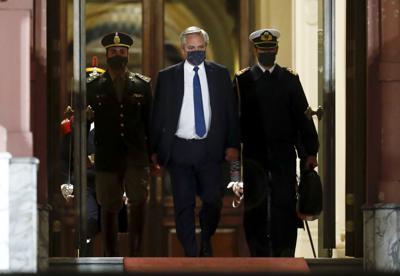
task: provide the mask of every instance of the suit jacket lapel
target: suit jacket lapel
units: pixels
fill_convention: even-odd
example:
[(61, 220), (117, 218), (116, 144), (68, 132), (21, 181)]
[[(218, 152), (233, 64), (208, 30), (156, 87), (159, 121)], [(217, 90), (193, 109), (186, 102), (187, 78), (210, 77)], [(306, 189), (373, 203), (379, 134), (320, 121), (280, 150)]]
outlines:
[(180, 62), (175, 68), (174, 76), (174, 80), (176, 85), (176, 89), (174, 89), (173, 93), (175, 93), (172, 98), (172, 102), (171, 104), (175, 105), (173, 109), (175, 112), (174, 121), (178, 122), (184, 94), (184, 62)]
[(216, 108), (217, 98), (216, 100), (217, 93), (217, 89), (216, 85), (217, 81), (215, 79), (216, 76), (215, 75), (214, 69), (210, 63), (208, 62), (204, 62), (207, 80), (209, 92), (209, 98), (211, 110), (211, 123), (210, 127), (211, 127), (213, 119), (213, 110), (214, 112), (216, 110), (215, 106)]

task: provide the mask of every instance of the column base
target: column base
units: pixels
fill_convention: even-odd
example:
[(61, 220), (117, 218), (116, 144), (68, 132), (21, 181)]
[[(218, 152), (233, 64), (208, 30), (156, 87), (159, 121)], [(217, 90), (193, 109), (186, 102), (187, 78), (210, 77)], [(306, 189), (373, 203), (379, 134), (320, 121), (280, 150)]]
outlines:
[(363, 209), (364, 225), (364, 270), (373, 270), (389, 272), (400, 272), (400, 204), (392, 203), (379, 203), (371, 206), (365, 207)]

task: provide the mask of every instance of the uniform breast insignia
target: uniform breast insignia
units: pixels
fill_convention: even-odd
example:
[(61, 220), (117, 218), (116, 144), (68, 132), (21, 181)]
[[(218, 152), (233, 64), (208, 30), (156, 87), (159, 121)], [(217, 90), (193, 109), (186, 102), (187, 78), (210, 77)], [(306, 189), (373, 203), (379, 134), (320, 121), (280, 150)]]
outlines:
[(246, 72), (250, 70), (250, 67), (247, 67), (243, 69), (235, 73), (237, 74), (234, 75), (239, 76)]
[(287, 69), (286, 67), (287, 71), (296, 76), (299, 75), (297, 73), (294, 69), (287, 67)]
[(131, 96), (134, 98), (143, 98), (144, 96), (144, 95), (137, 93), (135, 93)]
[(151, 81), (151, 78), (143, 75), (139, 73), (135, 73), (136, 76), (142, 80), (148, 83)]

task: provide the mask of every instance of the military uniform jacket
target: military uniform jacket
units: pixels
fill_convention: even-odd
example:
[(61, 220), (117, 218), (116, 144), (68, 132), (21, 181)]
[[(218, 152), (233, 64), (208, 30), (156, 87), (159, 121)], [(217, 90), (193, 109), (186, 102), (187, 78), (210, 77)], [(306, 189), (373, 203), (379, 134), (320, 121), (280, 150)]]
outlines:
[(264, 73), (258, 65), (247, 68), (237, 73), (234, 82), (235, 89), (238, 93), (241, 125), (241, 140), (243, 144), (243, 157), (249, 159), (256, 160), (272, 173), (272, 191), (273, 201), (282, 204), (295, 204), (296, 165), (296, 154), (295, 147), (301, 143), (301, 158), (311, 155), (316, 155), (319, 146), (317, 133), (313, 121), (308, 119), (304, 113), (308, 106), (307, 100), (297, 74), (289, 69), (283, 68), (276, 64), (272, 73)]
[(97, 170), (112, 171), (116, 171), (124, 167), (127, 154), (131, 154), (138, 165), (147, 165), (149, 161), (148, 148), (148, 123), (151, 107), (151, 97), (150, 78), (144, 76), (136, 73), (127, 72), (125, 88), (123, 92), (121, 101), (118, 101), (110, 73), (106, 72), (104, 74), (92, 79), (88, 78), (87, 91), (87, 104), (91, 106), (94, 112), (95, 134), (94, 143), (95, 141), (96, 154), (95, 161)]

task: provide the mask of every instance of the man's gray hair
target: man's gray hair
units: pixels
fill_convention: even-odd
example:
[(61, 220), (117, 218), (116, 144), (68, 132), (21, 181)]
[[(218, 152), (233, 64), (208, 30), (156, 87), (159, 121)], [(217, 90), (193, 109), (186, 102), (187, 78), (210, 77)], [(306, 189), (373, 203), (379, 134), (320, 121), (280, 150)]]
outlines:
[(181, 45), (187, 44), (186, 43), (186, 37), (191, 34), (200, 34), (203, 38), (205, 42), (206, 46), (209, 42), (209, 37), (206, 31), (196, 26), (192, 26), (187, 28), (180, 34), (180, 39)]

